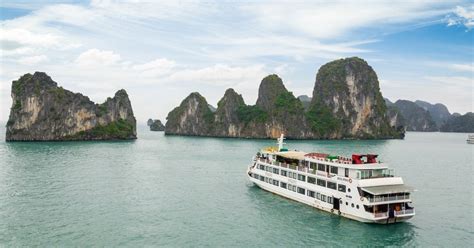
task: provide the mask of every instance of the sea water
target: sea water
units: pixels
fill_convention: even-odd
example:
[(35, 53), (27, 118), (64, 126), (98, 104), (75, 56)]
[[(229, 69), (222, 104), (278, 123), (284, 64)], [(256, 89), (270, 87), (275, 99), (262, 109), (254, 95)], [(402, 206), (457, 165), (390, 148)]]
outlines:
[(365, 224), (327, 213), (262, 190), (248, 181), (245, 170), (260, 147), (274, 145), (275, 140), (257, 140), (166, 136), (161, 132), (152, 132), (143, 127), (139, 128), (138, 139), (134, 141), (110, 142), (20, 142), (8, 143), (4, 141), (5, 130), (2, 126), (0, 137), (0, 246), (160, 246), (183, 247), (209, 246), (229, 247), (372, 246), (431, 246), (462, 247), (473, 246), (473, 159), (474, 145), (466, 145), (467, 134), (409, 132), (404, 140), (339, 141), (287, 141), (289, 148), (349, 156), (353, 153), (375, 153), (404, 179), (405, 183), (418, 189), (412, 196), (417, 215), (407, 222), (390, 225)]

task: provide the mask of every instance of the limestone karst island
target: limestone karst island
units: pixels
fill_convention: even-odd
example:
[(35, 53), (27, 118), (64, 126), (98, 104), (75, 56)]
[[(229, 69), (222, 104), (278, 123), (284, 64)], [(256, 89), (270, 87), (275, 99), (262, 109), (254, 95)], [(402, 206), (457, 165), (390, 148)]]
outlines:
[(282, 134), (291, 139), (381, 139), (404, 138), (404, 130), (402, 126), (397, 126), (397, 116), (389, 118), (385, 102), (380, 91), (378, 78), (374, 70), (362, 59), (354, 57), (330, 62), (322, 66), (317, 73), (312, 98), (309, 103), (304, 103), (287, 90), (279, 76), (274, 74), (268, 76), (263, 79), (258, 90), (258, 98), (255, 105), (247, 105), (240, 94), (229, 88), (217, 105), (217, 109), (213, 112), (208, 106), (206, 99), (197, 92), (192, 93), (168, 114), (165, 132), (170, 135), (214, 136), (220, 137), (263, 138), (276, 138)]
[(12, 106), (6, 128), (6, 141), (63, 141), (86, 140), (112, 140), (137, 139), (136, 122), (127, 92), (123, 89), (116, 92), (113, 98), (109, 98), (103, 103), (97, 104), (89, 100), (89, 98), (79, 93), (74, 93), (61, 87), (44, 72), (36, 72), (32, 74), (26, 74), (12, 83), (11, 93), (12, 97)]

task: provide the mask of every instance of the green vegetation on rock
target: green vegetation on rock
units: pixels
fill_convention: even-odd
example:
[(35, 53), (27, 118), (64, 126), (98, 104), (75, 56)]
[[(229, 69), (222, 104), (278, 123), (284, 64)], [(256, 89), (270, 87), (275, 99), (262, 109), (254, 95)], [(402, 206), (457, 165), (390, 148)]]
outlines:
[(240, 120), (246, 124), (250, 123), (250, 122), (254, 121), (258, 123), (262, 123), (266, 121), (268, 118), (268, 113), (267, 113), (259, 107), (255, 105), (243, 105), (238, 107), (237, 111), (237, 115)]
[(82, 139), (90, 136), (98, 138), (105, 137), (103, 138), (122, 139), (127, 139), (133, 136), (134, 125), (133, 125), (122, 119), (111, 122), (106, 125), (99, 125), (89, 130), (79, 132), (74, 135), (66, 137), (72, 139)]
[(300, 100), (295, 97), (292, 92), (282, 92), (277, 98), (275, 102), (276, 110), (279, 111), (286, 111), (293, 114), (300, 113), (298, 112), (304, 111), (304, 108)]

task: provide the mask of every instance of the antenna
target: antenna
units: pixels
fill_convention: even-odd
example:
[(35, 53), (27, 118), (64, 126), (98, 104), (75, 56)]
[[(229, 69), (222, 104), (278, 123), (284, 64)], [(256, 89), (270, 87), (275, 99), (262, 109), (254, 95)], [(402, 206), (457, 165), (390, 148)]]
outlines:
[(283, 147), (284, 144), (287, 144), (283, 142), (285, 138), (284, 139), (284, 134), (282, 133), (280, 137), (280, 138), (277, 139), (278, 143), (277, 141), (278, 147), (278, 151), (280, 151)]

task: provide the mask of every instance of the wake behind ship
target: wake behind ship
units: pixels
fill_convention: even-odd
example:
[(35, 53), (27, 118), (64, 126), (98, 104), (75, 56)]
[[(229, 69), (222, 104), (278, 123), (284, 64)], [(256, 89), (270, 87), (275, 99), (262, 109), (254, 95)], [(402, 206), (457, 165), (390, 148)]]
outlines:
[(364, 155), (355, 154), (350, 158), (319, 153), (307, 153), (300, 151), (291, 151), (283, 147), (283, 134), (278, 140), (278, 147), (270, 147), (262, 149), (254, 158), (253, 162), (248, 168), (247, 173), (250, 180), (262, 189), (311, 206), (329, 212), (361, 222), (386, 224), (405, 221), (415, 216), (415, 209), (411, 205), (412, 201), (410, 195), (414, 190), (410, 187), (405, 185), (401, 177), (394, 176), (393, 169), (389, 169), (388, 166), (376, 160), (377, 156), (372, 154)]

